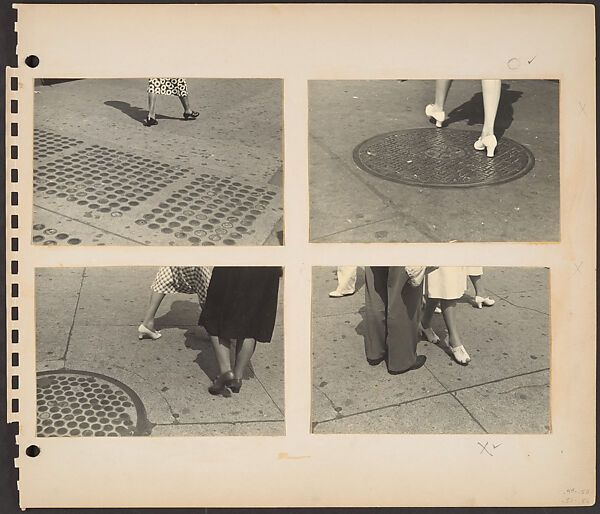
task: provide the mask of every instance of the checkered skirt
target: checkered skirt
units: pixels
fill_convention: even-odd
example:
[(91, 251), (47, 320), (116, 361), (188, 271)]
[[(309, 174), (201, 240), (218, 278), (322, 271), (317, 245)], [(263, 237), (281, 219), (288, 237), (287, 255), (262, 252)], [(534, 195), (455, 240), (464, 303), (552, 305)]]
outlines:
[(185, 78), (150, 78), (148, 85), (147, 92), (157, 94), (184, 97), (188, 95), (187, 88), (187, 84)]
[(169, 266), (160, 268), (151, 286), (152, 290), (159, 293), (170, 294), (178, 293), (193, 294), (198, 294), (200, 305), (204, 305), (212, 271), (211, 267), (173, 267)]

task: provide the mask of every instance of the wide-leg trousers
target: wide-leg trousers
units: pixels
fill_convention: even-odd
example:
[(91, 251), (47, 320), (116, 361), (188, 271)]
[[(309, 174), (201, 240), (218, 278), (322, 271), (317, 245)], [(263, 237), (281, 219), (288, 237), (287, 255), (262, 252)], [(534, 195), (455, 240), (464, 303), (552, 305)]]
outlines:
[(365, 267), (366, 321), (367, 328), (365, 343), (365, 351), (367, 359), (376, 361), (387, 355), (388, 370), (392, 372), (399, 372), (406, 371), (415, 364), (416, 360), (417, 335), (422, 295), (422, 285), (415, 287), (410, 285), (408, 275), (403, 267)]

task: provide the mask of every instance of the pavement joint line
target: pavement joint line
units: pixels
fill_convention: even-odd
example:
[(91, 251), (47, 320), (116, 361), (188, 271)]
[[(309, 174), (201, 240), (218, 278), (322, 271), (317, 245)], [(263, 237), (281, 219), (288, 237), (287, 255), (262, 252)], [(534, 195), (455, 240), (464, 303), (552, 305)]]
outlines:
[(153, 427), (187, 426), (204, 425), (228, 425), (249, 424), (272, 423), (284, 423), (284, 419), (268, 419), (266, 420), (245, 420), (235, 421), (195, 422), (188, 422), (166, 423), (155, 423)]
[(339, 412), (336, 410), (336, 406), (332, 399), (323, 391), (313, 385), (313, 389), (317, 390), (317, 391), (325, 397), (329, 402), (336, 413)]
[[(426, 226), (417, 218), (410, 215), (392, 200), (381, 193), (375, 187), (365, 180), (365, 173), (357, 167), (353, 168), (349, 168), (342, 164), (342, 168), (349, 170), (351, 174), (355, 177), (366, 187), (387, 207), (394, 209), (396, 213), (396, 217), (402, 216), (405, 220), (408, 219), (414, 228), (424, 236), (435, 242), (442, 242), (432, 234), (430, 229)], [(321, 148), (324, 151), (333, 159), (341, 163), (342, 161), (341, 157), (331, 150), (322, 140), (319, 136), (311, 135), (311, 137)]]
[[(335, 418), (318, 421), (313, 422), (313, 428), (320, 424), (356, 416), (388, 409), (398, 407), (423, 400), (434, 398), (441, 396), (479, 387), (486, 385), (500, 382), (511, 379), (538, 373), (549, 370), (551, 368), (548, 367), (539, 369), (493, 380), (455, 389), (446, 389), (444, 385), (442, 385), (446, 390), (445, 391), (421, 397), (408, 400), (395, 404), (391, 404), (345, 415), (341, 415)], [(433, 376), (439, 381), (437, 377)]]
[(283, 417), (285, 417), (284, 413), (280, 407), (275, 401), (260, 379), (258, 375), (256, 373), (253, 367), (252, 366), (252, 371), (254, 375), (255, 378), (263, 389), (269, 398)]
[(81, 293), (86, 275), (86, 269), (85, 266), (82, 270), (82, 272), (79, 289), (77, 293), (77, 299), (75, 307), (73, 311), (73, 315), (70, 328), (68, 334), (66, 347), (61, 360), (65, 363), (63, 364), (66, 365), (66, 361), (72, 335), (73, 330), (75, 325), (75, 321), (81, 296)]
[(455, 393), (450, 393), (450, 396), (454, 398), (461, 406), (467, 413), (476, 424), (487, 434), (490, 433), (469, 410), (464, 404), (458, 397)]
[(500, 295), (501, 294), (494, 293), (494, 291), (490, 290), (492, 293), (502, 300), (516, 308), (528, 310), (542, 315), (548, 317), (550, 316), (550, 314), (533, 308), (517, 304), (508, 300), (507, 298)]
[(90, 227), (100, 231), (132, 242), (138, 245), (148, 246), (146, 243), (139, 242), (135, 240), (117, 233), (111, 231), (104, 228), (100, 228), (94, 225), (66, 215), (62, 213), (57, 212), (37, 204), (32, 205), (38, 209), (42, 209), (56, 215), (70, 220)]

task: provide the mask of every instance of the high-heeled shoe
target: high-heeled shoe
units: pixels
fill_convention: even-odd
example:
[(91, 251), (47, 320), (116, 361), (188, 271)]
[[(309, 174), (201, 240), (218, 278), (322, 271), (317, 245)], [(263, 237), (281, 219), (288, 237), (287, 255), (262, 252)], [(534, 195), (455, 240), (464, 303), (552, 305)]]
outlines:
[(475, 296), (474, 300), (476, 308), (480, 309), (484, 306), (488, 306), (488, 307), (492, 306), (496, 303), (495, 302), (492, 298), (488, 297)]
[(226, 390), (229, 385), (235, 378), (232, 371), (229, 370), (216, 377), (211, 384), (208, 389), (209, 393), (213, 395), (218, 395), (222, 393)]
[(186, 120), (195, 119), (199, 116), (199, 112), (193, 111), (192, 111), (189, 113), (184, 112), (183, 115), (184, 119)]
[(434, 104), (428, 104), (425, 109), (425, 113), (427, 117), (433, 118), (436, 122), (436, 127), (441, 128), (443, 123), (445, 120), (445, 112), (438, 107)]
[(235, 379), (235, 378), (229, 382), (228, 387), (233, 393), (239, 393), (241, 389), (242, 385), (242, 379)]
[(139, 325), (138, 330), (138, 339), (140, 340), (148, 338), (154, 340), (159, 339), (162, 335), (159, 331), (155, 331), (148, 329), (143, 323)]
[(147, 117), (145, 120), (145, 125), (149, 127), (154, 126), (158, 124), (157, 120), (154, 118)]
[(418, 331), (419, 335), (419, 336), (423, 336), (427, 341), (433, 344), (437, 344), (441, 341), (439, 337), (434, 331), (431, 327), (425, 328), (423, 327), (421, 323), (419, 323)]
[(474, 149), (481, 151), (487, 149), (487, 157), (493, 157), (494, 155), (495, 149), (497, 145), (497, 140), (494, 134), (483, 137), (484, 138), (480, 137), (474, 144)]
[(471, 359), (469, 355), (463, 345), (460, 345), (456, 347), (451, 346), (450, 343), (449, 336), (446, 336), (445, 341), (444, 341), (446, 345), (450, 350), (455, 361), (459, 364), (465, 366), (469, 363)]

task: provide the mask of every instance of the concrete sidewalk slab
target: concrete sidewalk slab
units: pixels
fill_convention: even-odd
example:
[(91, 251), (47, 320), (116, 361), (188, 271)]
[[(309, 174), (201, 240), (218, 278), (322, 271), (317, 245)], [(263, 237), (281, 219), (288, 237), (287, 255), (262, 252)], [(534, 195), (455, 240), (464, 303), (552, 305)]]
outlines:
[(313, 431), (317, 434), (331, 433), (336, 434), (353, 433), (376, 434), (418, 434), (431, 433), (435, 434), (472, 433), (482, 433), (481, 427), (449, 393), (430, 398), (426, 398), (396, 406), (380, 409), (317, 424)]
[[(311, 81), (309, 87), (310, 117), (311, 240), (322, 242), (365, 242), (383, 240), (392, 242), (463, 241), (558, 241), (560, 235), (559, 224), (558, 82), (542, 80), (520, 81), (505, 81), (496, 126), (497, 135), (515, 140), (533, 152), (536, 162), (534, 169), (519, 179), (503, 184), (461, 189), (410, 186), (381, 179), (359, 169), (353, 161), (353, 150), (357, 145), (375, 135), (397, 130), (420, 128), (435, 130), (473, 130), (473, 141), (479, 136), (482, 120), (480, 81), (455, 81), (450, 91), (446, 108), (449, 118), (446, 128), (434, 129), (424, 114), (424, 107), (433, 100), (434, 81), (383, 81)], [(373, 214), (385, 206), (397, 210), (396, 231), (391, 222), (377, 228), (366, 224), (360, 235), (347, 231), (342, 236), (338, 233), (348, 227), (342, 222), (335, 224), (325, 213), (336, 212), (336, 219), (354, 219), (358, 208), (352, 201), (366, 194), (380, 196), (379, 206), (359, 212), (372, 221)], [(374, 232), (387, 232), (380, 240)]]
[(489, 433), (548, 433), (550, 429), (550, 371), (546, 370), (459, 391), (454, 394), (469, 412), (485, 429)]

